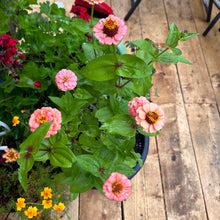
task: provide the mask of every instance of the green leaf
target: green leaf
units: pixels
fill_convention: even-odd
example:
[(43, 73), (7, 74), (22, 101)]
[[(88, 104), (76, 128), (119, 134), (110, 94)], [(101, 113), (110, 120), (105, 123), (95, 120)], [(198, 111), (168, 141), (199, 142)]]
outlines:
[(81, 88), (77, 88), (75, 91), (74, 96), (75, 97), (79, 99), (89, 99), (94, 97), (85, 89)]
[(146, 54), (148, 54), (152, 57), (154, 56), (154, 52), (155, 52), (153, 47), (151, 43), (150, 42), (146, 40), (140, 39), (141, 40), (136, 40), (132, 42), (132, 43), (138, 47)]
[(133, 127), (134, 120), (128, 115), (115, 115), (115, 116), (108, 120), (102, 125), (100, 129), (105, 129), (109, 131), (111, 133), (117, 133), (123, 136), (131, 136), (135, 135), (136, 130)]
[(199, 35), (199, 33), (189, 33), (181, 32), (180, 42), (181, 41), (185, 41), (194, 36)]
[(112, 118), (113, 117), (113, 113), (111, 109), (110, 108), (106, 106), (106, 107), (100, 109), (96, 112), (95, 117), (98, 118), (99, 121), (101, 122), (105, 122), (107, 120)]
[(24, 152), (27, 151), (34, 155), (37, 153), (41, 142), (45, 137), (52, 123), (52, 121), (50, 121), (40, 125), (19, 147), (20, 148), (20, 152)]
[(68, 168), (72, 167), (72, 165), (76, 160), (75, 156), (71, 150), (67, 147), (64, 145), (59, 144), (59, 146), (57, 146), (53, 147), (51, 151), (48, 156), (49, 156), (50, 161), (53, 166), (65, 167)]
[(170, 29), (167, 36), (166, 42), (166, 46), (169, 47), (175, 48), (178, 44), (179, 36), (179, 31), (175, 23), (172, 23), (170, 27)]
[(179, 62), (188, 64), (192, 65), (193, 64), (188, 61), (188, 60), (181, 56), (177, 55), (173, 53), (166, 52), (162, 54), (155, 60), (155, 62), (164, 63), (173, 63), (175, 64)]
[(27, 172), (24, 170), (20, 168), (18, 170), (18, 177), (19, 181), (21, 184), (25, 192), (27, 191)]
[(122, 44), (122, 40), (117, 46), (116, 49), (117, 49), (117, 53), (120, 55), (125, 54), (127, 54), (127, 51), (123, 43)]
[(182, 55), (182, 51), (180, 49), (176, 48), (170, 48), (174, 53), (176, 55)]
[(146, 64), (143, 60), (133, 55), (128, 54), (124, 54), (119, 57), (119, 62), (121, 63), (120, 67), (117, 68), (116, 73), (117, 75), (129, 78), (140, 78), (145, 77), (152, 74), (152, 68)]
[(158, 130), (156, 133), (148, 133), (144, 132), (142, 127), (139, 127), (138, 130), (138, 132), (145, 136), (156, 136), (160, 133), (159, 132)]
[(116, 163), (115, 167), (115, 171), (117, 171), (119, 173), (123, 174), (127, 176), (129, 176), (133, 174), (134, 174), (135, 171), (130, 167), (126, 164), (124, 163)]
[(99, 173), (99, 166), (100, 168), (99, 164), (95, 158), (91, 155), (80, 155), (77, 157), (77, 161), (83, 169), (89, 172), (95, 176), (99, 177), (101, 173), (100, 171)]
[(31, 153), (27, 152), (28, 153), (21, 153), (21, 156), (19, 160), (18, 159), (18, 163), (21, 169), (25, 171), (26, 171), (26, 173), (32, 168), (34, 163), (34, 159)]
[(107, 55), (101, 56), (89, 62), (83, 69), (81, 74), (91, 80), (100, 81), (110, 80), (115, 78), (116, 74), (115, 75), (116, 68), (115, 64), (116, 62), (115, 58), (113, 54), (109, 54)]

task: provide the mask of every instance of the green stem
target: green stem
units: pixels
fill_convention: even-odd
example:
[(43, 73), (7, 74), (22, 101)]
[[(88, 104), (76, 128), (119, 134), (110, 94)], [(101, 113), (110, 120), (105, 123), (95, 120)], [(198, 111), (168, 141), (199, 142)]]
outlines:
[(119, 66), (120, 66), (120, 62), (119, 62), (116, 49), (116, 45), (112, 44), (113, 48), (114, 55), (117, 63), (118, 65)]
[[(160, 56), (169, 49), (168, 47), (156, 56), (154, 57), (156, 58)], [(153, 61), (152, 60), (146, 65), (150, 65)]]
[(124, 86), (133, 80), (133, 78), (130, 78), (128, 81), (123, 84), (124, 85), (119, 86), (119, 88), (123, 88)]
[(91, 28), (93, 28), (93, 24), (91, 23), (93, 23), (93, 19), (94, 9), (94, 5), (92, 5), (91, 11), (91, 15), (90, 24)]

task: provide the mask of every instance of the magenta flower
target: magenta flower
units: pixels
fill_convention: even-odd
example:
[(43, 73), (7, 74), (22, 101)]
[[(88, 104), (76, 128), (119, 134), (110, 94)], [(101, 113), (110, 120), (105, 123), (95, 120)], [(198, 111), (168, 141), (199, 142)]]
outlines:
[(137, 114), (137, 110), (140, 106), (144, 106), (142, 105), (150, 102), (144, 97), (142, 96), (140, 97), (136, 97), (131, 100), (128, 104), (128, 111), (130, 115), (131, 115), (134, 120), (135, 118), (136, 117), (138, 113)]
[(37, 87), (41, 87), (41, 82), (39, 81), (36, 82), (32, 84)]
[(101, 44), (106, 44), (110, 45), (113, 44), (118, 45), (123, 38), (123, 37), (127, 32), (127, 27), (124, 22), (124, 21), (117, 17), (113, 15), (109, 15), (108, 17), (104, 19), (100, 19), (98, 23), (94, 26), (93, 31), (95, 32), (94, 36), (98, 39)]
[(164, 125), (164, 113), (162, 109), (156, 104), (152, 103), (146, 103), (139, 107), (136, 112), (137, 112), (137, 117), (136, 115), (135, 119), (138, 125), (140, 125), (143, 127), (143, 131), (147, 133), (155, 133), (155, 132), (160, 130)]
[(61, 89), (63, 91), (71, 90), (75, 88), (77, 84), (77, 76), (70, 70), (63, 69), (61, 70), (57, 73), (57, 74), (55, 78), (56, 83), (59, 89)]
[(108, 199), (120, 202), (126, 199), (130, 196), (131, 186), (131, 182), (126, 176), (116, 172), (113, 172), (107, 180), (103, 186), (103, 191)]
[(38, 109), (34, 111), (29, 120), (29, 125), (32, 133), (37, 127), (38, 127), (42, 124), (48, 122), (48, 121), (52, 121), (52, 123), (45, 137), (46, 138), (50, 137), (50, 135), (54, 135), (58, 133), (56, 132), (61, 129), (61, 123), (62, 121), (61, 112), (55, 108), (47, 107), (43, 107), (40, 109)]

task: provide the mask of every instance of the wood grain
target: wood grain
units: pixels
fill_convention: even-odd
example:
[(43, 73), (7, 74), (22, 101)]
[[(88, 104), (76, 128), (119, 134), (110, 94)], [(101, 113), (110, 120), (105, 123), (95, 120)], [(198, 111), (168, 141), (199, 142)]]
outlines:
[(215, 104), (205, 104), (201, 105), (195, 104), (187, 104), (186, 109), (190, 127), (193, 143), (194, 146), (202, 184), (209, 218), (211, 220), (219, 219), (220, 203), (220, 134), (220, 120), (218, 110)]

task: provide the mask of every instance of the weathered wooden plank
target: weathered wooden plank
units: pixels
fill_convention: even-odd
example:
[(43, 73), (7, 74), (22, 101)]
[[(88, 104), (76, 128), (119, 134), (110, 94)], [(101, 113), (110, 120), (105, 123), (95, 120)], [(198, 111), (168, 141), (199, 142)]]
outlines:
[(194, 147), (196, 155), (201, 180), (209, 219), (212, 220), (219, 219), (220, 203), (220, 147), (220, 120), (218, 112), (216, 105), (212, 104), (205, 104), (201, 105), (195, 104), (187, 104), (186, 109)]
[(157, 137), (162, 175), (166, 206), (168, 220), (193, 219), (203, 220), (207, 219), (201, 186), (196, 163), (188, 126), (185, 110), (183, 104), (176, 104), (170, 103), (161, 105), (161, 106), (165, 112), (165, 126)]
[(80, 217), (79, 215), (80, 220), (86, 220), (90, 219), (101, 220), (120, 220), (122, 219), (121, 210), (121, 204), (122, 203), (109, 200), (102, 195), (98, 190), (90, 190), (85, 193), (80, 194)]
[[(207, 27), (209, 23), (206, 22), (206, 14), (202, 1), (200, 0), (194, 1), (196, 0), (189, 0), (191, 6), (194, 19), (197, 29), (197, 30), (200, 34), (199, 38), (202, 48), (209, 74), (211, 78), (212, 86), (213, 86), (217, 102), (217, 103), (220, 107), (220, 68), (219, 64), (220, 58), (220, 43), (219, 30), (218, 32), (219, 27), (219, 23), (216, 23), (216, 24), (207, 35), (205, 38), (202, 34), (205, 30)], [(213, 7), (211, 19), (213, 19), (219, 11), (215, 5)]]
[(132, 180), (132, 189), (130, 197), (123, 203), (124, 207), (124, 219), (129, 220), (137, 220), (141, 219), (152, 220), (161, 220), (166, 219), (165, 213), (164, 200), (163, 196), (159, 165), (157, 147), (156, 148), (155, 138), (151, 137), (150, 140), (149, 152), (146, 160), (144, 165), (138, 173)]
[[(215, 103), (215, 98), (212, 86), (209, 79), (209, 75), (202, 51), (198, 36), (197, 36), (183, 43), (178, 46), (183, 52), (183, 56), (190, 61), (193, 65), (178, 64), (178, 71), (181, 83), (185, 103)], [(179, 0), (174, 1), (164, 0), (168, 20), (170, 25), (173, 22), (175, 22), (179, 28), (179, 30), (186, 30), (189, 32), (196, 32), (196, 29), (191, 10), (190, 5), (188, 0), (183, 1)]]
[(63, 220), (78, 220), (79, 218), (79, 197), (77, 197), (77, 198), (69, 203), (67, 209), (67, 215), (63, 216), (64, 217), (60, 216), (60, 219)]

